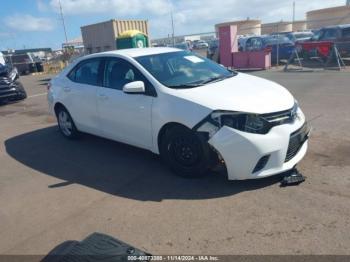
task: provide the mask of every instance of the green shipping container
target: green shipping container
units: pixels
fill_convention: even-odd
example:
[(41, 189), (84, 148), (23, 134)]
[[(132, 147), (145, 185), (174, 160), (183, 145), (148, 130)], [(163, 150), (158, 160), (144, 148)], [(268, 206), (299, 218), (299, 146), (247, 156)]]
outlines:
[(117, 39), (117, 49), (137, 48), (143, 48), (148, 47), (148, 37), (144, 34), (141, 32), (137, 30), (129, 30), (120, 34)]

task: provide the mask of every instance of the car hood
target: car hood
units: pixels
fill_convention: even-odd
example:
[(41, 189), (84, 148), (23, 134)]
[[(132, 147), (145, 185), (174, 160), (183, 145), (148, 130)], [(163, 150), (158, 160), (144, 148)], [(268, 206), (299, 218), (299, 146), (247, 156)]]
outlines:
[(242, 73), (238, 73), (237, 76), (203, 86), (187, 89), (181, 89), (171, 90), (172, 94), (182, 98), (196, 103), (209, 108), (212, 110), (222, 110), (246, 112), (259, 114), (277, 112), (287, 110), (293, 107), (294, 103), (294, 99), (290, 92), (280, 85), (268, 80)]

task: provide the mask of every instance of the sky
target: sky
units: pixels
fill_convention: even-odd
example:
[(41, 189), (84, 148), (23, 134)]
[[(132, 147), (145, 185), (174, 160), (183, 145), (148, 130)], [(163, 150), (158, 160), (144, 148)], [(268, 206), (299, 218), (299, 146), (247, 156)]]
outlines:
[[(171, 32), (171, 24), (170, 13), (173, 11), (175, 27), (175, 35), (193, 34), (214, 31), (214, 25), (221, 22), (246, 19), (260, 19), (264, 22), (287, 21), (292, 20), (292, 10), (293, 0), (61, 0), (67, 31), (68, 40), (80, 37), (80, 26), (113, 19), (145, 19), (150, 21), (150, 38), (167, 37)], [(60, 18), (58, 0), (2, 0), (0, 11), (0, 50), (45, 47), (50, 47), (56, 49), (60, 48), (65, 39), (62, 23)], [(305, 13), (311, 10), (344, 5), (347, 0), (295, 0), (296, 6), (296, 19), (305, 19)]]

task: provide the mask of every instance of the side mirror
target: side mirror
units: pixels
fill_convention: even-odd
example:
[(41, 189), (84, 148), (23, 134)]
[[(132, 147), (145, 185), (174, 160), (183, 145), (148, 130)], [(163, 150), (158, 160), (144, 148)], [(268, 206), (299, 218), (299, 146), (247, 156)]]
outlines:
[(140, 81), (135, 81), (124, 85), (123, 88), (123, 92), (129, 94), (138, 94), (145, 93), (145, 87), (144, 82)]

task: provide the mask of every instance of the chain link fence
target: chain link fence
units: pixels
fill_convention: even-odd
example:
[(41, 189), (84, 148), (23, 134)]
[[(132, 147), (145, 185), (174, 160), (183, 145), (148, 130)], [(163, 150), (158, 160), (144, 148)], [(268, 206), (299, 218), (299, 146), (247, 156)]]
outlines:
[[(303, 21), (286, 22), (282, 21), (274, 23), (261, 24), (259, 20), (252, 20), (240, 21), (236, 24), (238, 32), (237, 37), (239, 51), (259, 50), (263, 48), (265, 44), (258, 40), (261, 38), (269, 38), (268, 41), (275, 49), (276, 56), (273, 57), (273, 64), (277, 65), (283, 60), (288, 60), (287, 56), (291, 54), (285, 54), (287, 42), (294, 44), (299, 41), (330, 41), (335, 43), (338, 47), (341, 56), (350, 57), (350, 7), (343, 7), (347, 10), (345, 15), (320, 19), (310, 19)], [(236, 22), (219, 24), (215, 26), (215, 31), (196, 33), (186, 35), (170, 36), (151, 40), (153, 46), (173, 46), (173, 42), (176, 46), (182, 43), (187, 42), (192, 45), (193, 51), (203, 56), (207, 56), (217, 61), (219, 56), (214, 54), (218, 48), (219, 37), (218, 32), (219, 25), (234, 25)], [(197, 48), (192, 44), (200, 40), (207, 42), (209, 48)], [(249, 43), (248, 38), (257, 37), (255, 43)], [(330, 28), (327, 30), (320, 30), (325, 27)], [(257, 24), (252, 26), (252, 22)], [(287, 52), (292, 52), (292, 48)], [(334, 28), (339, 25), (339, 28)]]
[[(299, 39), (292, 39), (293, 35), (288, 33), (297, 31), (297, 35), (301, 37), (312, 32), (312, 37), (306, 37), (301, 41), (318, 40), (323, 40), (320, 34), (325, 33), (319, 30), (325, 26), (350, 24), (350, 7), (344, 7), (348, 10), (345, 15), (334, 17), (328, 17), (324, 19), (309, 19), (305, 21), (286, 22), (282, 21), (275, 23), (262, 24), (257, 20), (251, 20), (241, 21), (237, 26), (238, 31), (237, 38), (239, 51), (246, 51), (258, 49), (263, 47), (262, 43), (257, 40), (253, 43), (249, 43), (248, 39), (254, 37), (258, 39), (263, 36), (270, 35), (275, 39), (274, 42), (276, 57), (273, 57), (273, 64), (279, 64), (284, 58), (285, 42), (290, 41), (294, 43)], [(21, 74), (40, 72), (56, 73), (62, 70), (68, 64), (77, 58), (86, 54), (84, 48), (76, 49), (73, 47), (65, 47), (62, 51), (48, 52), (40, 56), (35, 53), (23, 53), (9, 52), (4, 55), (7, 63), (18, 68)], [(218, 26), (213, 31), (173, 36), (169, 35), (165, 37), (151, 40), (152, 46), (169, 46), (178, 45), (185, 42), (190, 43), (189, 48), (193, 51), (203, 56), (208, 57), (219, 62), (218, 45), (219, 45)], [(350, 56), (350, 25), (346, 26), (342, 26), (342, 32), (335, 30), (328, 30), (325, 39), (335, 42), (340, 45), (339, 51), (341, 56)], [(252, 26), (252, 21), (257, 21), (256, 25)], [(201, 41), (202, 45), (195, 45)]]

